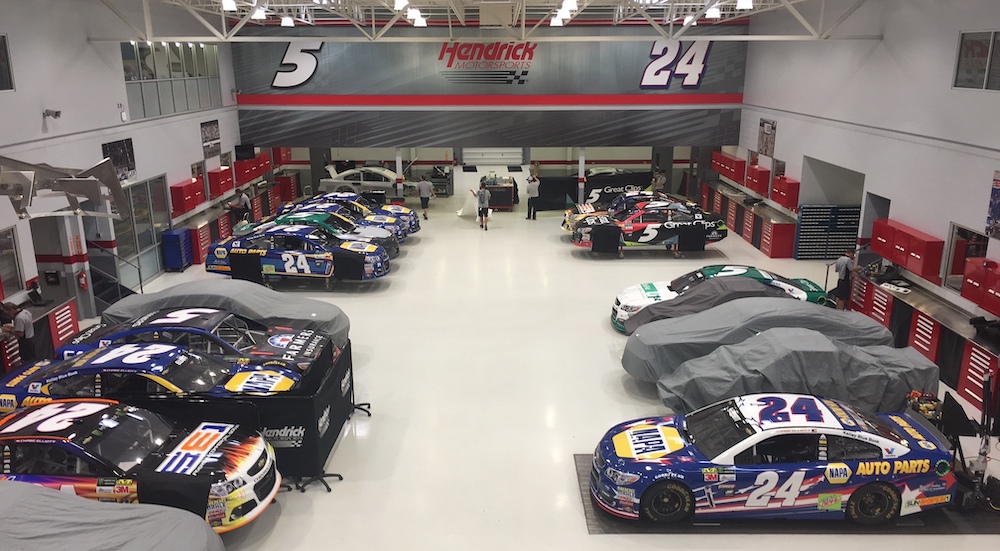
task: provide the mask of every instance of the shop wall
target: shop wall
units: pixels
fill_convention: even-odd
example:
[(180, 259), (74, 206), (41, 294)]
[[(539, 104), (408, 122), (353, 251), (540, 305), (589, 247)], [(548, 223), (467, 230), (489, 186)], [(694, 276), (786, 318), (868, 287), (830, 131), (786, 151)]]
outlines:
[[(22, 285), (38, 277), (38, 272), (34, 250), (34, 242), (28, 220), (19, 219), (10, 202), (4, 198), (0, 197), (0, 230), (5, 230), (13, 227), (18, 250), (19, 261), (23, 278)], [(7, 291), (3, 301), (11, 301), (20, 302), (27, 299), (26, 291), (15, 293)]]
[[(973, 228), (984, 228), (993, 172), (1000, 169), (1000, 131), (995, 114), (1000, 112), (1000, 93), (951, 89), (960, 31), (989, 29), (1000, 30), (1000, 3), (984, 0), (941, 3), (930, 0), (887, 0), (864, 4), (837, 34), (883, 34), (882, 41), (833, 41), (818, 43), (754, 43), (749, 46), (740, 146), (755, 149), (760, 118), (777, 120), (775, 158), (786, 161), (788, 176), (802, 178), (804, 156), (864, 174), (865, 191), (891, 199), (890, 216), (938, 237), (947, 238), (951, 221)], [(790, 17), (777, 13), (754, 18), (753, 33), (802, 32), (801, 26)], [(854, 1), (828, 0), (824, 21), (835, 21)], [(992, 247), (989, 256), (1000, 257), (1000, 246)], [(819, 14), (808, 11), (805, 16), (815, 23)]]

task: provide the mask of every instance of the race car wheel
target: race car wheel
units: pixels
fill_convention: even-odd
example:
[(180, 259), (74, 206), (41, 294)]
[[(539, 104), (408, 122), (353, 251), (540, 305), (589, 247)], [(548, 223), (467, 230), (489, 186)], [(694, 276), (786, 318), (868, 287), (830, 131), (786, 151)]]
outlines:
[(878, 482), (863, 486), (852, 494), (847, 504), (846, 514), (852, 521), (865, 526), (872, 526), (885, 523), (896, 517), (899, 513), (901, 500), (895, 488), (885, 483)]
[(663, 481), (650, 486), (642, 495), (640, 501), (641, 518), (660, 523), (673, 523), (684, 519), (692, 514), (694, 507), (694, 497), (689, 488), (681, 483), (673, 481)]

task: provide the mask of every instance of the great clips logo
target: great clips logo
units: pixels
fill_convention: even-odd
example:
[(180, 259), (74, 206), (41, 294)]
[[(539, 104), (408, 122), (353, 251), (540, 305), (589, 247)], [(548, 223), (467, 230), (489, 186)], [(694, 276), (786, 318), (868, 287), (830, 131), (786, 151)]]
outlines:
[(455, 83), (494, 84), (526, 84), (529, 70), (534, 59), (538, 43), (525, 42), (464, 43), (460, 42), (447, 42), (442, 44), (438, 60), (447, 62), (442, 73), (448, 80)]

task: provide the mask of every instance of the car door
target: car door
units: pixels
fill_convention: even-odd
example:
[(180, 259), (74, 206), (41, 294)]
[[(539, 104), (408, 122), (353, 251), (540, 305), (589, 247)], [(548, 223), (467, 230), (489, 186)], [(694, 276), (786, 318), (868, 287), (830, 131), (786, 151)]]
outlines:
[(665, 219), (665, 215), (661, 212), (657, 211), (643, 211), (627, 219), (623, 226), (624, 241), (645, 245), (651, 245), (663, 241), (659, 235), (662, 223)]
[(731, 499), (715, 500), (718, 513), (746, 517), (800, 516), (807, 517), (823, 516), (817, 508), (817, 497), (815, 490), (824, 477), (825, 463), (819, 460), (819, 434), (803, 432), (769, 435), (735, 456), (732, 476), (735, 480)]
[(33, 483), (59, 491), (76, 494), (81, 497), (103, 501), (131, 501), (135, 495), (135, 483), (129, 479), (119, 479), (111, 469), (91, 457), (75, 446), (67, 443), (40, 440), (32, 442), (21, 440), (3, 446), (3, 450), (10, 458), (9, 466), (4, 466), (5, 477), (10, 480)]
[(365, 170), (363, 174), (362, 190), (382, 190), (390, 194), (392, 186), (396, 182), (379, 172)]

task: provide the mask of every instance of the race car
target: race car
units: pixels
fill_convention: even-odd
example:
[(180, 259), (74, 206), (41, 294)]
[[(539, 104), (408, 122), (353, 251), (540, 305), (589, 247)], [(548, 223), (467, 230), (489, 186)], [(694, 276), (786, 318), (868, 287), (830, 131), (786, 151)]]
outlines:
[(176, 345), (161, 343), (136, 343), (111, 345), (63, 360), (43, 360), (11, 373), (0, 381), (0, 412), (9, 412), (16, 408), (71, 397), (108, 397), (125, 399), (154, 396), (197, 396), (207, 398), (231, 398), (243, 395), (268, 396), (293, 390), (302, 378), (300, 372), (277, 365), (272, 365), (265, 359), (254, 361), (243, 358), (231, 361)]
[(649, 305), (663, 301), (671, 300), (700, 283), (712, 278), (733, 276), (748, 277), (783, 290), (794, 298), (823, 305), (828, 304), (827, 295), (820, 286), (810, 280), (801, 278), (791, 279), (750, 266), (738, 265), (709, 265), (683, 275), (669, 282), (665, 281), (638, 284), (626, 288), (617, 294), (612, 310), (611, 323), (618, 331), (625, 331), (624, 323), (635, 313)]
[(724, 400), (683, 415), (638, 419), (617, 425), (605, 434), (594, 453), (590, 482), (590, 495), (601, 509), (617, 517), (667, 523), (687, 519), (756, 518), (835, 519), (848, 518), (862, 525), (882, 524), (898, 517), (950, 504), (957, 488), (947, 441), (923, 416), (906, 412), (866, 415), (839, 401), (806, 395), (784, 394), (755, 394)]
[(232, 362), (257, 360), (301, 372), (311, 369), (330, 338), (312, 329), (296, 329), (280, 326), (268, 327), (251, 319), (216, 308), (191, 307), (161, 309), (119, 324), (97, 324), (73, 336), (61, 347), (56, 350), (55, 358), (64, 359), (111, 345), (148, 342), (180, 345), (199, 353), (220, 357)]
[(722, 240), (728, 233), (722, 215), (704, 213), (700, 209), (693, 209), (681, 203), (655, 201), (647, 203), (635, 210), (619, 212), (612, 216), (606, 215), (592, 215), (578, 221), (573, 231), (572, 241), (575, 245), (589, 248), (591, 244), (591, 230), (595, 225), (616, 224), (621, 228), (623, 243), (626, 247), (641, 246), (670, 245), (678, 240), (679, 228), (686, 226), (703, 226), (706, 232), (705, 243), (714, 243)]
[(357, 216), (362, 217), (374, 215), (382, 215), (397, 218), (407, 223), (409, 234), (415, 233), (421, 230), (418, 214), (412, 209), (401, 205), (386, 204), (376, 205), (359, 194), (344, 192), (334, 192), (321, 194), (300, 203), (289, 203), (281, 207), (281, 211), (293, 211), (306, 204), (327, 202), (340, 204), (346, 207)]
[(209, 247), (211, 254), (206, 257), (205, 268), (208, 272), (229, 273), (231, 269), (229, 262), (230, 253), (260, 255), (262, 272), (266, 281), (271, 276), (318, 278), (345, 280), (370, 280), (385, 276), (391, 269), (388, 253), (384, 248), (370, 243), (355, 241), (341, 241), (321, 228), (299, 225), (288, 226), (277, 225), (243, 237), (232, 236), (215, 243)]
[[(334, 165), (328, 165), (327, 170), (331, 178), (324, 178), (320, 180), (319, 188), (320, 192), (338, 192), (361, 193), (362, 191), (379, 190), (395, 195), (393, 188), (397, 179), (397, 174), (393, 171), (386, 168), (375, 166), (364, 166), (346, 170), (338, 173)], [(415, 183), (408, 181), (403, 181), (405, 195), (414, 195), (416, 191)]]
[(0, 470), (0, 481), (36, 484), (101, 502), (176, 504), (178, 494), (187, 491), (198, 492), (196, 484), (177, 484), (171, 476), (202, 483), (207, 492), (184, 497), (187, 501), (203, 499), (195, 508), (205, 511), (205, 520), (216, 532), (223, 533), (245, 525), (259, 516), (270, 504), (280, 488), (282, 479), (276, 469), (275, 452), (259, 433), (249, 431), (236, 424), (207, 421), (186, 428), (148, 410), (108, 400), (59, 400), (19, 411), (0, 419), (0, 445), (4, 458)]
[(296, 211), (301, 213), (310, 212), (321, 212), (338, 214), (359, 226), (372, 226), (384, 229), (393, 233), (400, 243), (405, 242), (408, 232), (409, 225), (400, 219), (382, 214), (373, 214), (365, 216), (359, 216), (341, 204), (329, 202), (309, 202), (301, 205)]
[[(678, 202), (688, 203), (687, 199), (669, 195), (659, 191), (645, 191), (641, 190), (624, 192), (616, 196), (610, 201), (606, 203), (595, 203), (589, 202), (577, 205), (565, 211), (561, 226), (565, 231), (572, 232), (579, 221), (590, 216), (605, 214), (613, 215), (624, 210), (635, 210), (639, 205), (653, 201)], [(692, 202), (690, 206), (697, 206)]]
[(313, 226), (321, 228), (338, 240), (345, 241), (355, 241), (373, 244), (385, 248), (391, 260), (399, 255), (399, 241), (393, 232), (374, 226), (357, 226), (350, 220), (336, 213), (322, 212), (292, 212), (285, 214), (267, 217), (256, 223), (242, 223), (234, 228), (233, 235), (242, 236), (262, 231), (278, 225), (298, 225)]

